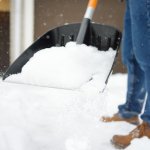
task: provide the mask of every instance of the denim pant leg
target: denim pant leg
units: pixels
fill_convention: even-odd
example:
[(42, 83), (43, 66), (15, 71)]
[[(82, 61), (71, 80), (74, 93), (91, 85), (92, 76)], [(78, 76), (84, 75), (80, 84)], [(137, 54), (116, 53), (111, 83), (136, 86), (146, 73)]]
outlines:
[(145, 107), (144, 112), (141, 116), (141, 119), (145, 122), (149, 123), (150, 125), (150, 90), (147, 95), (147, 98)]
[(132, 29), (132, 35), (133, 49), (136, 59), (142, 68), (144, 72), (145, 76), (145, 82), (144, 80), (146, 86), (147, 96), (145, 108), (143, 115), (141, 117), (144, 121), (150, 123), (150, 0), (129, 0), (130, 7), (131, 11)]
[(150, 66), (150, 0), (127, 0), (129, 1), (131, 21), (132, 35), (133, 51), (136, 58), (136, 59), (140, 65), (146, 66)]
[(149, 123), (150, 125), (150, 67), (148, 66), (149, 67), (145, 66), (144, 65), (143, 69), (145, 73), (145, 82), (147, 93), (147, 97), (145, 107), (144, 112), (141, 116), (142, 120)]
[(146, 92), (145, 89), (144, 77), (144, 73), (142, 69), (140, 67), (135, 58), (134, 56), (132, 59), (128, 61), (127, 65), (128, 73), (128, 82), (127, 91), (126, 100), (125, 104), (121, 105), (118, 106), (120, 115), (125, 118), (128, 118), (139, 115), (141, 113), (145, 99)]
[(126, 11), (124, 21), (124, 30), (122, 44), (122, 57), (123, 63), (127, 66), (128, 72), (128, 85), (127, 90), (126, 103), (118, 107), (120, 115), (125, 118), (129, 118), (137, 115), (140, 114), (142, 109), (145, 97), (145, 87), (143, 82), (144, 78), (144, 73), (137, 62), (137, 61), (134, 55), (132, 38), (131, 17), (130, 7), (129, 2), (131, 0), (127, 0), (126, 3)]
[(129, 1), (127, 0), (126, 1), (126, 10), (124, 20), (124, 28), (122, 40), (122, 46), (121, 44), (122, 48), (122, 54), (121, 52), (122, 56), (122, 60), (124, 65), (127, 65), (128, 60), (131, 59), (132, 55), (133, 55), (133, 51), (132, 38), (131, 22), (130, 9), (129, 5)]

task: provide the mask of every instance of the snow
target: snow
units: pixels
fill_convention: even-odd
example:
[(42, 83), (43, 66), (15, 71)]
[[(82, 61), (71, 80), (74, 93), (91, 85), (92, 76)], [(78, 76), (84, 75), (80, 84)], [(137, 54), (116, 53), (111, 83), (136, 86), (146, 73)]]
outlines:
[[(104, 92), (100, 92), (100, 88), (102, 89), (104, 82), (102, 82), (108, 71), (106, 68), (112, 66), (112, 60), (114, 56), (111, 49), (109, 52), (100, 52), (93, 47), (88, 47), (84, 45), (81, 45), (82, 48), (74, 49), (71, 43), (65, 47), (57, 48), (58, 49), (52, 48), (51, 52), (55, 54), (49, 59), (48, 55), (49, 51), (45, 50), (46, 55), (41, 51), (35, 55), (35, 59), (31, 59), (24, 67), (22, 73), (10, 77), (8, 81), (18, 81), (18, 77), (25, 83), (31, 81), (30, 84), (18, 84), (19, 83), (4, 82), (0, 79), (0, 150), (101, 150), (99, 149), (108, 150), (114, 150), (115, 148), (111, 145), (110, 140), (114, 134), (125, 134), (132, 130), (135, 126), (124, 122), (116, 123), (105, 123), (100, 121), (101, 116), (106, 115), (111, 115), (117, 111), (117, 106), (125, 101), (126, 86), (127, 74), (120, 74), (112, 75)], [(130, 150), (140, 150), (150, 146), (150, 141), (145, 137), (143, 138), (134, 140), (131, 145), (126, 149)], [(53, 87), (59, 87), (57, 88), (50, 88), (38, 86), (30, 85), (43, 83), (46, 84), (46, 81), (53, 84)], [(51, 65), (46, 63), (43, 67), (44, 59), (48, 61), (52, 59), (55, 64)], [(53, 69), (58, 72), (51, 76), (47, 73)], [(44, 74), (44, 78), (37, 78), (37, 76), (43, 77), (43, 71), (47, 71), (47, 68), (51, 70)], [(64, 53), (63, 49), (68, 50), (71, 45), (71, 52)], [(37, 64), (41, 69), (37, 68), (34, 64)], [(70, 67), (69, 64), (78, 66)], [(109, 61), (104, 61), (106, 59), (105, 55)], [(104, 64), (99, 64), (100, 62), (104, 62)], [(69, 69), (65, 69), (66, 65)], [(49, 78), (53, 78), (53, 80), (49, 80)], [(60, 56), (58, 58), (53, 56)], [(63, 70), (62, 74), (59, 73)], [(58, 79), (61, 77), (62, 80)]]
[(94, 87), (102, 91), (105, 86), (106, 77), (108, 76), (111, 67), (116, 53), (111, 47), (108, 51), (99, 51), (96, 47), (88, 46), (84, 44), (80, 45), (78, 45), (74, 42), (68, 42), (65, 47), (55, 47), (47, 48), (36, 53), (35, 53), (34, 57), (32, 57), (22, 69), (22, 70), (21, 74), (13, 75), (6, 79), (8, 81), (18, 82), (18, 83), (22, 82), (30, 84), (52, 87), (70, 89), (85, 89), (90, 86)]
[[(99, 120), (101, 116), (105, 114), (110, 115), (117, 111), (117, 105), (123, 102), (125, 98), (126, 84), (126, 80), (127, 76), (122, 74), (118, 74), (111, 76), (106, 89), (104, 93), (88, 93), (81, 91), (76, 91), (48, 88), (32, 86), (20, 84), (14, 84), (0, 81), (0, 150), (51, 150), (97, 150), (101, 149), (106, 150), (114, 150), (115, 148), (111, 145), (110, 140), (114, 134), (125, 134), (136, 127), (127, 123), (104, 123)], [(126, 149), (130, 150), (138, 150), (145, 149), (150, 146), (150, 141), (145, 137), (143, 138), (134, 140), (131, 145)], [(121, 83), (117, 81), (121, 81)]]

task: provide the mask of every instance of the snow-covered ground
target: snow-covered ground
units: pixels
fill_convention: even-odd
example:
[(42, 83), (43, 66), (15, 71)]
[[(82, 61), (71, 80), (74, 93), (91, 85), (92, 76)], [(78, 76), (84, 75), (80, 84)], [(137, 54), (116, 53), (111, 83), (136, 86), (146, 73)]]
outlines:
[[(101, 116), (105, 114), (110, 115), (117, 111), (117, 105), (123, 102), (125, 98), (126, 84), (126, 80), (127, 76), (122, 74), (119, 74), (111, 76), (107, 87), (104, 93), (89, 93), (78, 91), (55, 89), (40, 87), (18, 84), (14, 84), (0, 81), (0, 150), (101, 150), (114, 150), (115, 148), (111, 145), (110, 140), (113, 135), (117, 133), (124, 134), (128, 132), (134, 128), (134, 126), (127, 123), (104, 123), (99, 120)], [(134, 140), (132, 144), (126, 150), (142, 150), (140, 149), (148, 150), (150, 146), (150, 141), (145, 137), (143, 138)]]
[[(38, 53), (24, 66), (21, 74), (13, 75), (4, 82), (0, 79), (0, 150), (114, 150), (115, 148), (111, 145), (110, 140), (114, 134), (125, 134), (134, 128), (134, 126), (127, 123), (104, 123), (99, 120), (102, 115), (111, 115), (117, 111), (117, 106), (125, 101), (126, 81), (127, 76), (122, 74), (112, 75), (107, 87), (103, 93), (101, 92), (105, 85), (105, 81), (114, 60), (114, 51), (112, 50), (105, 52), (98, 51), (96, 48), (84, 45), (77, 45), (74, 43), (70, 43), (65, 47), (58, 47), (47, 49)], [(145, 137), (140, 140), (138, 139), (133, 141), (132, 145), (127, 148), (129, 150), (141, 150), (150, 147), (150, 141)], [(47, 86), (51, 85), (58, 88), (51, 88), (28, 85), (32, 83)], [(8, 81), (30, 83), (28, 84), (19, 84), (6, 82)]]

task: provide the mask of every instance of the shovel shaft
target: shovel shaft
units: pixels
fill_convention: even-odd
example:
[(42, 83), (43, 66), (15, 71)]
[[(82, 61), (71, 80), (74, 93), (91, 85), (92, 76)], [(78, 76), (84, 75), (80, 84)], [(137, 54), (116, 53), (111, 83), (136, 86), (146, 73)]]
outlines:
[(85, 36), (87, 33), (88, 28), (91, 20), (93, 16), (94, 12), (98, 2), (98, 0), (89, 0), (89, 1), (85, 14), (80, 27), (78, 35), (76, 41), (77, 44), (83, 44), (84, 42)]

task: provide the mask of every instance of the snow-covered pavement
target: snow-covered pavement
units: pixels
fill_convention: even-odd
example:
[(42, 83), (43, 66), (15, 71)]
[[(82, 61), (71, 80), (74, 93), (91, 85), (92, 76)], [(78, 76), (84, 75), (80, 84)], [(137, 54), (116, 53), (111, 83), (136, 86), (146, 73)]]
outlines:
[[(118, 74), (111, 76), (107, 87), (104, 93), (100, 93), (94, 92), (91, 93), (77, 90), (73, 91), (40, 87), (18, 84), (9, 83), (0, 81), (0, 150), (101, 150), (99, 149), (108, 150), (114, 150), (115, 148), (111, 145), (110, 140), (113, 135), (117, 133), (123, 134), (128, 132), (135, 127), (126, 123), (104, 123), (98, 120), (103, 114), (110, 115), (117, 111), (117, 105), (121, 103), (125, 100), (126, 80), (126, 75)], [(150, 146), (150, 141), (145, 136), (144, 138), (135, 140), (133, 142), (126, 150), (142, 150), (140, 149), (148, 150)]]

